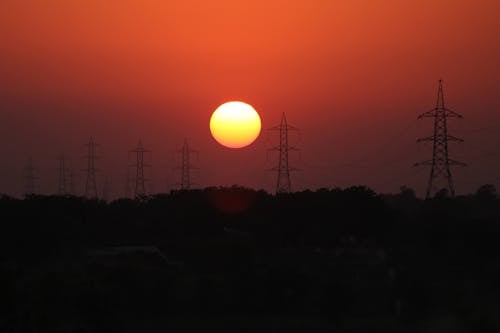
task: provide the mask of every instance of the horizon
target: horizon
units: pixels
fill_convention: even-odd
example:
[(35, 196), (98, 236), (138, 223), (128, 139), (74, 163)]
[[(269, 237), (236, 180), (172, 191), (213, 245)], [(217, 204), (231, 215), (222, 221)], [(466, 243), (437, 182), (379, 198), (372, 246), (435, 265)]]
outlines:
[(172, 196), (184, 192), (199, 192), (222, 191), (249, 191), (257, 193), (263, 193), (268, 196), (275, 197), (283, 197), (306, 193), (331, 192), (339, 191), (342, 192), (353, 190), (361, 190), (371, 192), (376, 196), (380, 197), (384, 197), (413, 194), (416, 200), (425, 201), (429, 200), (452, 199), (456, 199), (475, 196), (481, 192), (498, 197), (497, 187), (493, 184), (487, 183), (479, 186), (476, 190), (469, 193), (461, 193), (451, 196), (446, 188), (442, 188), (434, 195), (427, 198), (423, 195), (418, 195), (415, 189), (404, 185), (400, 187), (398, 191), (392, 192), (379, 192), (365, 185), (361, 184), (350, 185), (345, 187), (336, 186), (311, 189), (307, 188), (285, 192), (269, 191), (263, 188), (254, 188), (237, 184), (216, 186), (194, 187), (188, 189), (174, 188), (167, 191), (151, 193), (147, 193), (143, 195), (118, 195), (111, 198), (100, 195), (96, 197), (69, 193), (64, 194), (54, 193), (27, 193), (17, 196), (0, 192), (0, 199), (11, 199), (22, 200), (46, 197), (55, 197), (67, 199), (82, 199), (88, 201), (100, 201), (108, 203), (123, 200), (136, 200), (141, 201), (163, 196)]

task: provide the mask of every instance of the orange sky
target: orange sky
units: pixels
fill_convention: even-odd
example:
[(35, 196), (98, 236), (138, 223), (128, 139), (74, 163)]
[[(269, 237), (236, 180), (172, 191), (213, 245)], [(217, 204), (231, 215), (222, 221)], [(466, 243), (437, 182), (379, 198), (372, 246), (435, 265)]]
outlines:
[(500, 133), (500, 120), (498, 91), (500, 86), (500, 2), (496, 0), (383, 0), (268, 0), (264, 1), (202, 0), (169, 1), (163, 0), (3, 0), (0, 4), (0, 122), (3, 150), (11, 157), (1, 167), (0, 192), (17, 193), (23, 189), (20, 170), (30, 155), (38, 162), (43, 190), (48, 193), (57, 188), (55, 156), (65, 151), (80, 170), (82, 145), (92, 134), (102, 145), (102, 176), (111, 177), (115, 193), (120, 194), (127, 163), (127, 150), (132, 149), (139, 139), (153, 150), (152, 179), (157, 192), (176, 180), (174, 151), (180, 147), (185, 136), (199, 152), (197, 180), (201, 186), (238, 184), (273, 190), (274, 176), (264, 171), (273, 164), (266, 159), (266, 149), (272, 145), (264, 136), (251, 147), (236, 152), (219, 146), (210, 136), (207, 120), (217, 105), (227, 100), (240, 99), (254, 105), (261, 115), (264, 128), (278, 124), (282, 112), (286, 112), (289, 122), (301, 129), (301, 158), (292, 161), (303, 170), (294, 177), (295, 189), (365, 184), (381, 191), (397, 191), (400, 185), (409, 184), (421, 191), (428, 171), (413, 173), (412, 162), (430, 157), (430, 149), (415, 145), (415, 137), (431, 134), (431, 120), (416, 122), (416, 116), (434, 106), (438, 78), (444, 78), (445, 100), (451, 108), (465, 116), (461, 123), (449, 123), (452, 129), (467, 140), (459, 147), (450, 149), (460, 159), (472, 164), (467, 171), (457, 171), (457, 192), (471, 191), (484, 182), (499, 182), (500, 157), (477, 159), (478, 148), (488, 152), (496, 150), (499, 134), (474, 131), (493, 124)]

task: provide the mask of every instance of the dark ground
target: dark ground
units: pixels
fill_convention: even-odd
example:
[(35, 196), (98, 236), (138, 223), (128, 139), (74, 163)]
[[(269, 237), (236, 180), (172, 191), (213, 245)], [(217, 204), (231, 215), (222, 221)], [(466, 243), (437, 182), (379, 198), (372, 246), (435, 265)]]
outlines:
[(183, 191), (132, 200), (117, 200), (109, 203), (70, 196), (29, 196), (22, 200), (6, 197), (0, 198), (0, 332), (156, 332), (160, 331), (275, 332), (500, 332), (500, 202), (493, 187), (485, 184), (474, 194), (449, 199), (444, 193), (431, 200), (417, 199), (411, 189), (404, 188), (396, 195), (377, 194), (365, 187), (308, 191), (276, 196), (264, 192), (238, 187)]

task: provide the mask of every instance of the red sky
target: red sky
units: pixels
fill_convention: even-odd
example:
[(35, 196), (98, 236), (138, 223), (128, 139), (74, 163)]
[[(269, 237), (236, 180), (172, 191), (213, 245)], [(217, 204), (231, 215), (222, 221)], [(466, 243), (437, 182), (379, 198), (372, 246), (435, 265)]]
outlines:
[(57, 189), (57, 156), (65, 152), (82, 183), (84, 179), (84, 145), (91, 135), (100, 144), (98, 166), (100, 187), (104, 177), (109, 179), (113, 196), (122, 196), (130, 151), (141, 138), (145, 147), (152, 150), (151, 191), (158, 192), (174, 187), (181, 177), (175, 168), (181, 161), (176, 153), (186, 136), (199, 155), (193, 177), (199, 187), (235, 184), (273, 191), (276, 176), (266, 170), (273, 166), (276, 155), (266, 156), (266, 150), (276, 144), (276, 137), (263, 134), (252, 146), (237, 151), (219, 146), (210, 135), (208, 124), (211, 113), (221, 102), (238, 99), (252, 104), (260, 114), (265, 128), (277, 125), (283, 111), (291, 124), (301, 129), (300, 138), (292, 138), (302, 154), (291, 154), (290, 163), (302, 170), (292, 174), (292, 188), (296, 190), (338, 186), (367, 185), (380, 192), (397, 192), (402, 184), (410, 186), (423, 195), (429, 169), (412, 167), (413, 163), (431, 157), (431, 146), (415, 144), (416, 137), (432, 134), (432, 119), (416, 120), (417, 115), (434, 107), (438, 79), (443, 78), (446, 106), (464, 116), (463, 120), (450, 119), (449, 132), (465, 139), (464, 143), (449, 146), (452, 157), (470, 164), (467, 168), (453, 170), (457, 193), (467, 193), (486, 183), (500, 184), (500, 101), (498, 93), (500, 85), (500, 2), (496, 0), (349, 0), (259, 0), (245, 1), (223, 0), (108, 0), (2, 0), (0, 4), (0, 133), (3, 156), (0, 168), (0, 192), (18, 196), (24, 189), (23, 168), (31, 156), (38, 170), (40, 192), (55, 193)]

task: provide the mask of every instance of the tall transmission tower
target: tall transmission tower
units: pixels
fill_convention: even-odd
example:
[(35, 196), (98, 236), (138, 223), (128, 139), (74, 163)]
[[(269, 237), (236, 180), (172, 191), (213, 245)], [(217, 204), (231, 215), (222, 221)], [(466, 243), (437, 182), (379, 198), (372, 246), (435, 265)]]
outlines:
[(298, 149), (289, 145), (289, 139), (288, 137), (289, 131), (298, 131), (298, 129), (292, 126), (287, 124), (285, 113), (283, 113), (281, 120), (280, 125), (270, 128), (269, 130), (274, 131), (279, 131), (279, 135), (280, 141), (278, 146), (269, 149), (268, 151), (278, 151), (279, 155), (278, 166), (271, 169), (273, 171), (277, 171), (278, 175), (277, 178), (276, 189), (276, 193), (291, 193), (291, 185), (290, 172), (298, 169), (289, 166), (289, 151), (298, 151)]
[(136, 157), (136, 163), (129, 166), (135, 168), (136, 172), (135, 179), (135, 185), (134, 194), (136, 198), (141, 197), (146, 195), (146, 190), (145, 183), (147, 180), (144, 173), (144, 168), (152, 166), (148, 164), (145, 164), (144, 159), (144, 153), (149, 153), (152, 151), (144, 149), (141, 141), (139, 141), (138, 146), (134, 149), (129, 151), (129, 153), (135, 153)]
[[(447, 118), (463, 118), (461, 115), (445, 107), (442, 80), (439, 80), (437, 99), (435, 108), (418, 116), (418, 119), (427, 118), (434, 118), (434, 130), (433, 135), (417, 139), (417, 142), (431, 141), (433, 144), (433, 152), (432, 159), (417, 163), (414, 165), (430, 165), (431, 167), (426, 193), (426, 200), (438, 191), (445, 188), (451, 196), (455, 196), (455, 190), (450, 169), (450, 166), (465, 166), (466, 164), (449, 158), (448, 141), (454, 141), (463, 142), (463, 139), (453, 136), (448, 134), (447, 123)], [(444, 181), (444, 187), (441, 186)]]
[(75, 183), (76, 183), (75, 175), (74, 171), (72, 167), (70, 167), (69, 174), (69, 194), (73, 195), (77, 195)]
[(59, 164), (59, 169), (58, 190), (58, 194), (61, 195), (65, 195), (69, 194), (70, 188), (70, 184), (67, 184), (72, 180), (69, 178), (71, 174), (68, 174), (68, 170), (66, 166), (66, 163), (64, 154), (63, 154), (58, 158)]
[(98, 144), (94, 143), (93, 138), (91, 137), (88, 144), (86, 144), (88, 150), (87, 159), (87, 169), (83, 170), (87, 172), (85, 188), (85, 197), (94, 198), (98, 198), (96, 180), (96, 174), (97, 170), (95, 167), (95, 160), (96, 158), (95, 151)]
[(190, 189), (193, 184), (191, 180), (191, 170), (196, 168), (192, 167), (190, 156), (194, 153), (199, 153), (195, 150), (190, 149), (188, 143), (187, 139), (185, 139), (181, 150), (177, 151), (182, 154), (181, 160), (182, 158), (181, 165), (181, 177), (180, 186), (181, 190), (186, 190)]
[(27, 165), (25, 169), (25, 183), (24, 196), (34, 195), (37, 191), (37, 185), (36, 183), (38, 179), (37, 175), (37, 171), (33, 164), (33, 162), (31, 158), (30, 158)]

